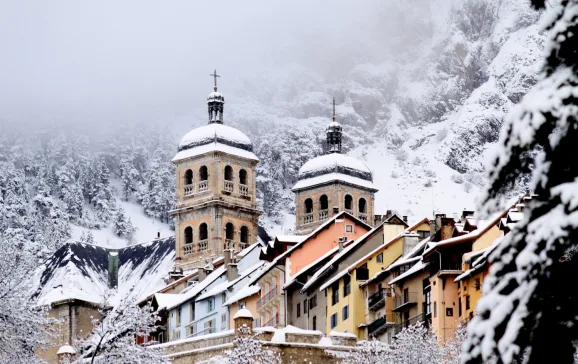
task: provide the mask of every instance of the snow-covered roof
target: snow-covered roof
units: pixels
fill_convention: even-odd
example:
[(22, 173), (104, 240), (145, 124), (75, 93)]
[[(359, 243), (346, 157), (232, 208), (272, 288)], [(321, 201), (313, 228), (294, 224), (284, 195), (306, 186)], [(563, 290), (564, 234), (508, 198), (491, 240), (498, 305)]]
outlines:
[(316, 157), (308, 161), (300, 168), (298, 176), (299, 180), (292, 190), (295, 191), (301, 189), (323, 184), (338, 180), (342, 182), (377, 191), (373, 183), (372, 171), (363, 163), (355, 158), (339, 153), (331, 153)]
[(208, 298), (212, 297), (225, 291), (232, 287), (239, 282), (247, 277), (265, 264), (265, 262), (260, 262), (246, 269), (245, 271), (241, 272), (240, 276), (234, 280), (230, 281), (225, 281), (217, 285), (197, 298), (196, 301), (201, 301)]
[[(60, 248), (40, 267), (36, 274), (33, 298), (37, 299), (38, 304), (43, 305), (64, 300), (74, 299), (99, 304), (103, 299), (104, 294), (108, 288), (108, 267), (109, 253), (117, 251), (105, 247), (79, 242), (72, 241), (65, 244)], [(119, 261), (117, 294), (110, 303), (115, 304), (119, 297), (124, 297), (130, 294), (131, 298), (137, 299), (165, 285), (163, 279), (173, 266), (175, 257), (174, 236), (128, 247), (117, 250)]]
[(157, 310), (159, 311), (167, 308), (174, 305), (174, 304), (178, 302), (179, 298), (179, 294), (163, 293), (155, 293), (153, 298), (157, 301), (158, 306)]
[(421, 260), (417, 263), (407, 271), (402, 274), (389, 282), (387, 283), (390, 285), (394, 284), (405, 279), (414, 274), (426, 268), (429, 264), (430, 263), (425, 263)]
[(253, 318), (253, 316), (249, 310), (245, 308), (243, 308), (237, 312), (233, 318), (235, 319), (240, 318)]
[(66, 354), (76, 354), (76, 350), (71, 346), (67, 344), (62, 346), (61, 346), (57, 352), (57, 355)]
[(231, 296), (223, 305), (223, 306), (227, 306), (244, 299), (258, 293), (260, 291), (260, 287), (259, 285), (255, 285), (251, 286), (247, 284), (248, 285), (242, 288), (236, 293)]
[(215, 151), (219, 151), (244, 158), (258, 161), (259, 160), (253, 152), (252, 144), (250, 140), (244, 133), (237, 129), (220, 123), (212, 123), (201, 127), (193, 129), (182, 138), (179, 145), (178, 152), (173, 159), (173, 162)]
[(208, 275), (207, 277), (197, 284), (192, 286), (188, 287), (179, 294), (174, 294), (179, 297), (166, 309), (170, 310), (194, 298), (198, 295), (211, 284), (223, 275), (225, 274), (225, 266), (221, 266)]

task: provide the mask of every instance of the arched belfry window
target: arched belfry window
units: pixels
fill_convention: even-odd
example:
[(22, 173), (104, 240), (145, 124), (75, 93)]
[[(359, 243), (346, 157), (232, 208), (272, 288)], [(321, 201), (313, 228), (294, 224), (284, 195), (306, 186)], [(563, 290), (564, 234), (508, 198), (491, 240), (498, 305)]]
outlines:
[(245, 169), (241, 169), (239, 172), (239, 183), (243, 185), (247, 185), (248, 184), (247, 177), (247, 172)]
[(201, 166), (199, 170), (199, 176), (201, 181), (207, 181), (208, 179), (208, 170), (207, 166)]
[(353, 199), (351, 195), (346, 195), (344, 201), (344, 206), (345, 210), (352, 210), (353, 208)]
[(199, 240), (207, 240), (208, 238), (208, 227), (206, 223), (202, 223), (199, 227)]
[(233, 169), (231, 166), (227, 165), (224, 170), (224, 179), (227, 181), (232, 181), (233, 179)]
[(248, 244), (249, 236), (249, 231), (248, 227), (244, 226), (242, 226), (240, 230), (240, 242), (243, 244)]
[(186, 227), (184, 231), (184, 244), (192, 244), (193, 240), (193, 232), (192, 227)]
[(234, 225), (231, 223), (227, 223), (225, 229), (225, 238), (228, 240), (234, 240)]
[(359, 213), (367, 213), (367, 204), (365, 199), (364, 198), (360, 198), (358, 202), (358, 209)]
[(313, 202), (311, 198), (309, 198), (305, 200), (305, 212), (306, 214), (313, 213)]
[(322, 195), (319, 200), (319, 206), (320, 210), (327, 210), (328, 208), (328, 198), (326, 195)]
[(185, 172), (185, 185), (189, 185), (193, 183), (193, 171), (189, 169)]

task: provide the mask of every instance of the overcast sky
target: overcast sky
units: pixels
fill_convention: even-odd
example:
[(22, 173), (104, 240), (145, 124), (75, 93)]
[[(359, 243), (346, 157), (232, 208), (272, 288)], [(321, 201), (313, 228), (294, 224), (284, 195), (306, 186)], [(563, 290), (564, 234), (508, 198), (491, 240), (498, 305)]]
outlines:
[(276, 65), (294, 62), (312, 67), (319, 72), (326, 70), (339, 71), (339, 65), (370, 60), (377, 55), (379, 34), (391, 20), (382, 0), (344, 1), (203, 1), (193, 0), (51, 1), (0, 0), (0, 123), (21, 123), (26, 121), (68, 123), (94, 123), (144, 121), (157, 121), (179, 117), (187, 114), (201, 103), (211, 88), (210, 74), (215, 67), (222, 76), (221, 85), (225, 87), (257, 73), (269, 72)]

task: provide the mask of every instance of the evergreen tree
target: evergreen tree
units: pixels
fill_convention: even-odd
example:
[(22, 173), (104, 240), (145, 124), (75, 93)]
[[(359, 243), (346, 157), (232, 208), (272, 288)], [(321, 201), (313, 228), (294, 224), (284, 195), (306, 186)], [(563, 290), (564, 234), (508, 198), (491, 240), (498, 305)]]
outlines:
[(131, 220), (125, 216), (125, 211), (121, 208), (119, 208), (114, 220), (113, 226), (113, 230), (115, 234), (119, 237), (125, 238), (130, 240), (136, 230), (133, 226)]
[[(575, 160), (578, 150), (578, 26), (578, 0), (563, 0), (551, 10), (550, 23), (547, 28), (546, 59), (542, 66), (541, 77), (537, 84), (523, 99), (506, 121), (497, 156), (490, 174), (490, 184), (485, 200), (486, 206), (494, 206), (516, 183), (522, 174), (531, 174), (536, 195), (517, 230), (510, 232), (490, 257), (491, 269), (484, 285), (484, 295), (477, 306), (478, 314), (470, 324), (464, 363), (477, 363), (495, 354), (497, 363), (513, 363), (527, 353), (526, 363), (573, 363), (575, 349), (573, 343), (578, 337), (578, 292), (574, 284), (578, 271), (578, 258), (567, 259), (578, 246), (578, 164)], [(545, 7), (544, 0), (532, 0), (536, 9)], [(540, 151), (537, 158), (530, 158), (534, 150)]]
[(86, 242), (90, 244), (96, 244), (96, 242), (93, 235), (92, 231), (88, 231), (88, 232), (86, 236)]

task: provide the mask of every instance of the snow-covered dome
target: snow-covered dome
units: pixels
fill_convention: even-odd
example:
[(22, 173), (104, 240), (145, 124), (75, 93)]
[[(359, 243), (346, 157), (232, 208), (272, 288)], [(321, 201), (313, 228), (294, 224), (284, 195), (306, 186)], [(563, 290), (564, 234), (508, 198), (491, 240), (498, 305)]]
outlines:
[(340, 181), (369, 189), (376, 190), (373, 184), (373, 178), (371, 170), (362, 162), (355, 158), (339, 153), (332, 153), (319, 156), (305, 163), (300, 169), (298, 175), (299, 180), (292, 190), (297, 190), (335, 181)]
[(193, 129), (182, 138), (179, 144), (178, 152), (173, 161), (187, 158), (213, 151), (220, 151), (250, 159), (259, 160), (254, 154), (251, 141), (243, 132), (233, 127), (218, 123), (212, 123), (198, 128)]
[(211, 92), (207, 97), (207, 102), (223, 102), (224, 104), (224, 96), (219, 92), (215, 90), (216, 91)]
[(71, 346), (67, 344), (66, 344), (62, 346), (61, 346), (57, 352), (57, 355), (66, 354), (76, 354), (76, 350)]
[(326, 129), (327, 133), (329, 131), (335, 130), (337, 130), (341, 131), (342, 129), (342, 128), (341, 124), (335, 121), (333, 121), (329, 123)]

